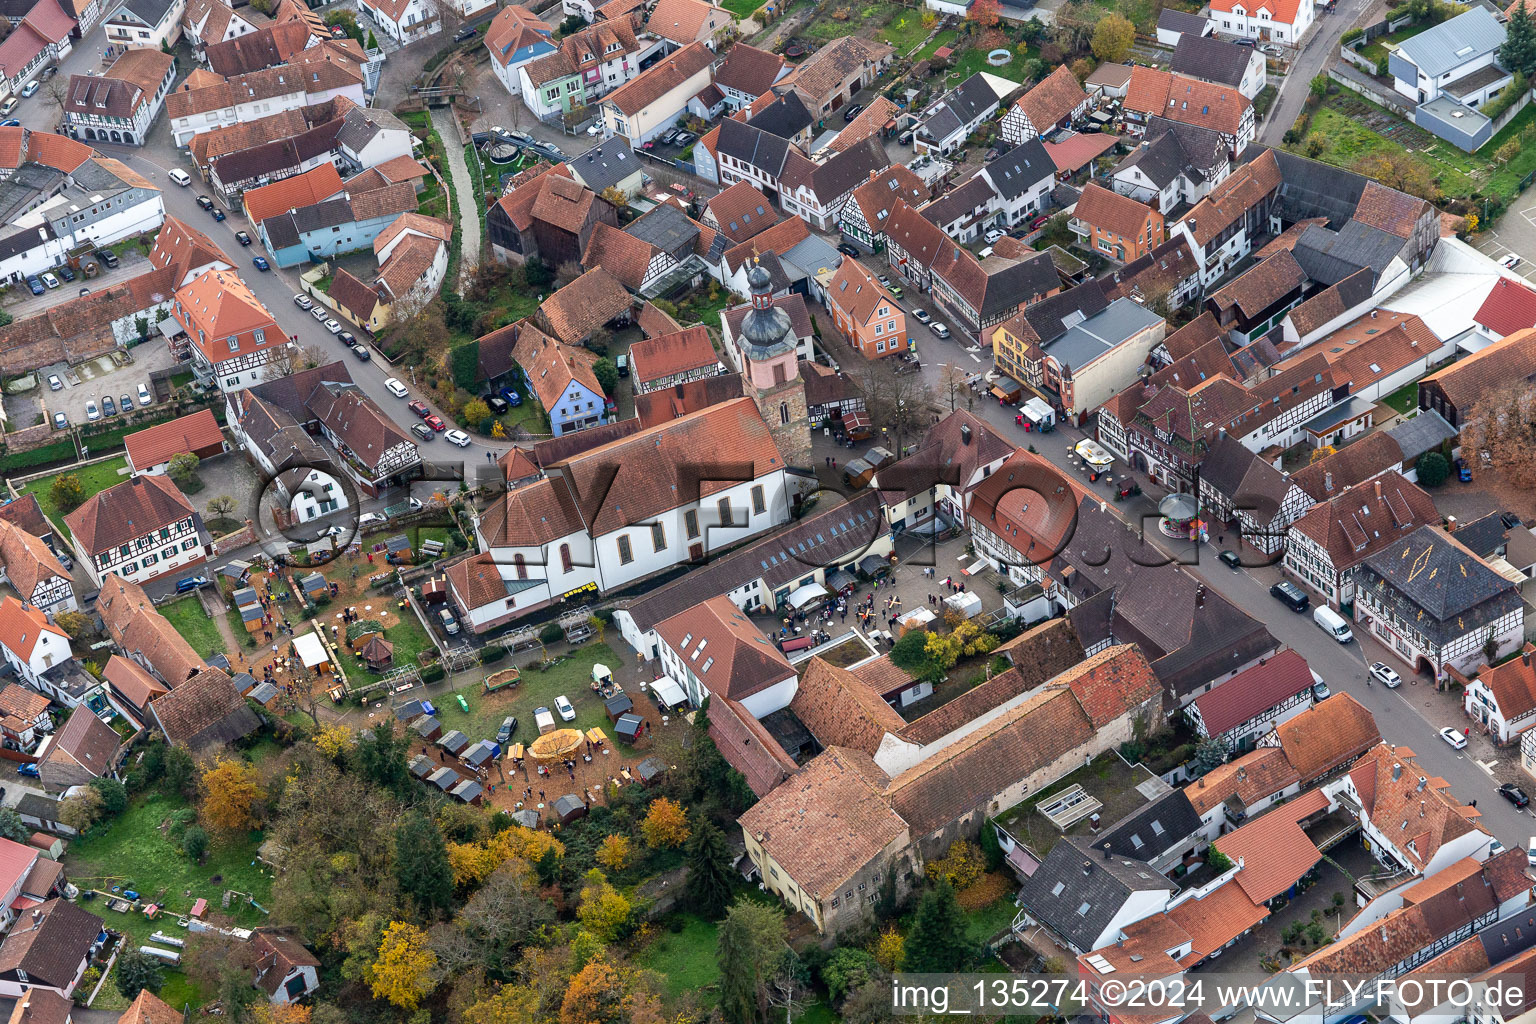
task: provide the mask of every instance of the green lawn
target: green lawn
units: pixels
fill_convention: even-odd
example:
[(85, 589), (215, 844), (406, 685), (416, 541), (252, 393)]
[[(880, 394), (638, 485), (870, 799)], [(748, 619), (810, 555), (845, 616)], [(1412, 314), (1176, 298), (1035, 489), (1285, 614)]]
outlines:
[[(108, 926), (128, 935), (130, 948), (148, 941), (155, 930), (180, 937), (176, 916), (185, 914), (198, 897), (209, 900), (211, 916), (217, 921), (251, 927), (264, 923), (266, 916), (237, 899), (226, 912), (222, 907), (222, 895), (226, 888), (249, 894), (264, 906), (270, 903), (272, 880), (254, 860), (260, 833), (214, 847), (205, 863), (197, 866), (183, 856), (161, 830), (172, 814), (186, 805), (156, 793), (133, 803), (122, 816), (95, 832), (73, 842), (64, 860), (70, 879), (80, 887), (107, 889), (114, 885), (138, 891), (144, 899), (162, 903), (168, 911), (153, 921), (136, 912), (121, 914), (108, 910), (100, 899), (83, 905), (106, 920)], [(177, 970), (166, 968), (167, 987), (159, 994), (179, 1008), (186, 1001), (198, 1006), (207, 999)], [(103, 1009), (121, 1008), (116, 990), (109, 978), (95, 1007)], [(209, 880), (221, 875), (218, 884)]]
[(691, 914), (682, 914), (681, 918), (686, 922), (681, 932), (672, 932), (665, 922), (655, 930), (655, 937), (638, 955), (636, 960), (639, 965), (660, 974), (667, 998), (676, 998), (690, 991), (696, 992), (703, 1003), (713, 1004), (716, 998), (715, 987), (719, 978), (716, 954), (718, 926)]
[[(1384, 136), (1330, 105), (1319, 109), (1314, 117), (1309, 137), (1320, 137), (1326, 145), (1316, 159), (1341, 167), (1352, 168), (1363, 158), (1374, 155), (1401, 156), (1405, 151), (1404, 146), (1395, 140)], [(1437, 139), (1432, 146), (1414, 152), (1413, 156), (1422, 161), (1436, 174), (1440, 188), (1449, 196), (1468, 196), (1477, 189), (1477, 184), (1468, 172), (1472, 157)], [(1345, 103), (1372, 106), (1352, 96)]]
[(924, 40), (931, 30), (922, 23), (921, 10), (901, 9), (895, 15), (880, 31), (879, 38), (895, 47), (897, 57), (903, 56)]
[(984, 72), (1023, 84), (1024, 80), (1024, 68), (1030, 59), (1039, 57), (1038, 48), (1031, 46), (1024, 55), (1012, 48), (1018, 44), (1009, 41), (1013, 56), (1009, 63), (1000, 67), (995, 67), (987, 63), (986, 57), (990, 50), (974, 46), (966, 50), (961, 54), (945, 80), (945, 88), (952, 88), (964, 82), (978, 72)]
[(160, 611), (171, 623), (177, 632), (189, 641), (195, 650), (204, 655), (224, 649), (225, 643), (216, 623), (208, 616), (197, 596), (190, 595), (160, 607)]
[(729, 292), (716, 286), (715, 290), (717, 294), (711, 299), (707, 289), (696, 293), (684, 302), (678, 303), (679, 319), (685, 326), (701, 322), (710, 325), (717, 331), (721, 330), (721, 311), (731, 304)]
[[(87, 498), (127, 479), (127, 462), (124, 456), (79, 469), (69, 470), (81, 480)], [(67, 538), (70, 532), (64, 522), (62, 511), (54, 504), (50, 492), (53, 482), (61, 473), (37, 479), (20, 489), (24, 492), (30, 492), (35, 494), (43, 511)]]
[(747, 19), (763, 4), (764, 0), (721, 0), (720, 5), (741, 19)]
[(1377, 63), (1388, 55), (1388, 44), (1394, 46), (1424, 31), (1432, 26), (1427, 23), (1413, 24), (1395, 33), (1380, 37), (1368, 44), (1362, 45), (1359, 50), (1360, 54)]
[(533, 653), (521, 652), (484, 667), (485, 675), (514, 665), (525, 670), (518, 685), (488, 695), (474, 686), (459, 690), (470, 710), (465, 714), (452, 694), (434, 699), (444, 731), (460, 730), (473, 741), (493, 736), (504, 716), (514, 715), (520, 720), (516, 739), (527, 744), (538, 735), (534, 719), (535, 707), (553, 708), (554, 696), (565, 695), (577, 711), (577, 719), (569, 724), (557, 721), (562, 727), (602, 728), (617, 751), (628, 752), (630, 748), (618, 742), (601, 700), (590, 688), (592, 665), (604, 663), (624, 685), (637, 710), (654, 727), (660, 727), (660, 716), (654, 703), (637, 689), (632, 672), (624, 671), (629, 662), (605, 643), (590, 643), (573, 652), (572, 657), (547, 671), (525, 669)]
[[(399, 622), (384, 631), (383, 638), (394, 644), (393, 665), (397, 667), (419, 667), (417, 654), (432, 647), (432, 640), (413, 611), (406, 609), (401, 615)], [(366, 667), (356, 664), (347, 664), (348, 674), (356, 672), (365, 682), (377, 679), (383, 674), (368, 671)]]
[(1011, 924), (1018, 912), (1011, 894), (979, 910), (965, 913), (968, 921), (967, 936), (971, 941), (979, 944), (986, 941)]
[(1382, 402), (1401, 414), (1406, 416), (1418, 408), (1418, 381), (1412, 381), (1396, 391), (1383, 398)]
[(958, 37), (958, 31), (950, 29), (940, 32), (926, 44), (922, 48), (915, 56), (914, 60), (923, 60), (931, 58), (936, 51), (943, 47), (952, 45)]

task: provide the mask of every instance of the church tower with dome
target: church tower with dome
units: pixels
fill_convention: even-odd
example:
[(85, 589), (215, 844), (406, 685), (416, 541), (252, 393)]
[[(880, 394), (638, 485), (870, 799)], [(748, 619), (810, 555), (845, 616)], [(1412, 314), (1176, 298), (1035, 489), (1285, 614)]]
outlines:
[(798, 371), (797, 340), (789, 314), (773, 305), (770, 274), (762, 266), (754, 265), (748, 275), (752, 307), (742, 321), (738, 343), (742, 352), (744, 394), (754, 399), (787, 465), (801, 467), (809, 466), (811, 445), (808, 407), (804, 381)]

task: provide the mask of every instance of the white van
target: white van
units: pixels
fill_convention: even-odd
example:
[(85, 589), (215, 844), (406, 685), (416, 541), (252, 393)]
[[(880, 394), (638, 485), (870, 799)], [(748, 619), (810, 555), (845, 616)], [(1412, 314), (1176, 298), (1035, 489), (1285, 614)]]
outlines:
[(1313, 617), (1315, 623), (1327, 633), (1340, 643), (1348, 643), (1354, 638), (1346, 620), (1324, 604), (1314, 608)]
[(168, 175), (169, 179), (178, 185), (184, 187), (191, 185), (191, 178), (186, 172), (178, 168), (169, 170)]
[(1527, 849), (1528, 866), (1532, 868), (1536, 868), (1536, 836), (1531, 836), (1529, 842)]

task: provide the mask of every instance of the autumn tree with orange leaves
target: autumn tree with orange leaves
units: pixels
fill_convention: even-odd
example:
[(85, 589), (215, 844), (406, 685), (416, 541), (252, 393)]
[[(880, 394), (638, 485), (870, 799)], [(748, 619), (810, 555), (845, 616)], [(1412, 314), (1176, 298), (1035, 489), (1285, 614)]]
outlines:
[(567, 987), (560, 1009), (559, 1024), (660, 1024), (662, 1017), (660, 1002), (646, 975), (632, 968), (614, 966), (602, 959), (595, 959), (574, 976)]

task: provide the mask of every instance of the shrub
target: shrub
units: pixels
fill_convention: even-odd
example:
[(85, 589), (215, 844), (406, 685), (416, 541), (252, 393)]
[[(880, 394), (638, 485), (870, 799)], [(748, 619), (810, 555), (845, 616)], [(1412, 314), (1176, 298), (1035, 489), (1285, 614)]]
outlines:
[(1424, 487), (1433, 489), (1444, 483), (1450, 472), (1449, 463), (1443, 455), (1435, 451), (1431, 451), (1422, 456), (1417, 463), (1417, 474), (1418, 482)]
[(507, 650), (505, 647), (497, 646), (491, 646), (483, 649), (480, 658), (481, 664), (488, 664), (496, 662), (506, 656)]
[(464, 390), (473, 392), (478, 379), (479, 367), (478, 363), (479, 351), (479, 341), (472, 341), (451, 350), (449, 359), (455, 385)]
[(446, 671), (441, 664), (436, 664), (423, 669), (421, 673), (421, 678), (424, 683), (429, 683), (442, 680), (446, 676)]
[(541, 642), (545, 644), (550, 644), (558, 642), (564, 638), (564, 632), (558, 623), (552, 622), (541, 628), (538, 635)]
[(1363, 28), (1356, 27), (1347, 31), (1341, 36), (1340, 43), (1345, 46), (1364, 36), (1364, 32)]

